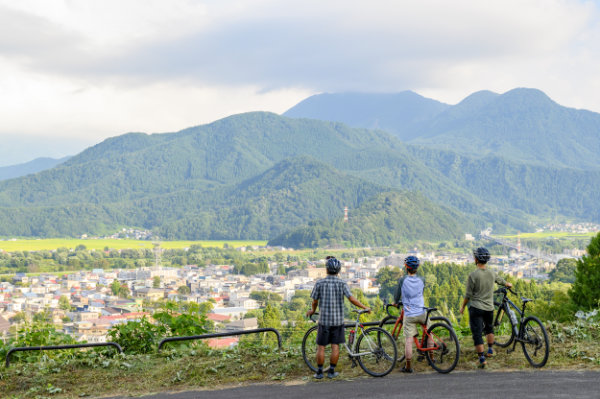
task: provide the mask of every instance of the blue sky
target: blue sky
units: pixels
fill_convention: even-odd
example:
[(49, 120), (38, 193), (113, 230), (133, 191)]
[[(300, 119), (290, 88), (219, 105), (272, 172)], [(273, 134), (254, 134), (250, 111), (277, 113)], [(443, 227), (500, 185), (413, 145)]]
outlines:
[(105, 138), (132, 131), (167, 132), (209, 122), (236, 113), (259, 110), (281, 113), (309, 95), (324, 92), (395, 92), (408, 90), (452, 104), (480, 89), (504, 92), (516, 87), (538, 87), (561, 105), (600, 112), (600, 9), (597, 1), (517, 0), (489, 1), (472, 0), (360, 1), (266, 0), (212, 1), (170, 0), (38, 0), (0, 1), (0, 167), (45, 155), (57, 157), (74, 153)]

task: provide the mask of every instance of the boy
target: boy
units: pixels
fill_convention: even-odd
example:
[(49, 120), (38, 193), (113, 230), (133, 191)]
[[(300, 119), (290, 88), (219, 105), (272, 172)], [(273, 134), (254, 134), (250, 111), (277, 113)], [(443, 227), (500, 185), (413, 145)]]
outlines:
[[(465, 297), (459, 312), (463, 314), (466, 305), (470, 302), (469, 309), (469, 315), (470, 327), (476, 351), (479, 358), (479, 367), (484, 368), (487, 363), (485, 358), (493, 355), (493, 351), (492, 347), (494, 342), (493, 317), (494, 306), (493, 302), (494, 282), (498, 284), (511, 288), (512, 284), (506, 281), (491, 270), (486, 269), (486, 265), (490, 258), (490, 252), (485, 248), (479, 246), (473, 253), (477, 269), (470, 274), (467, 281)], [(483, 331), (486, 335), (488, 350), (484, 356), (484, 348), (482, 336)]]
[(352, 304), (363, 309), (370, 310), (353, 297), (347, 284), (337, 276), (341, 269), (341, 263), (334, 257), (328, 256), (326, 264), (327, 273), (327, 277), (318, 281), (315, 285), (310, 296), (313, 300), (312, 309), (307, 312), (307, 318), (314, 314), (318, 305), (320, 310), (317, 338), (317, 353), (316, 357), (318, 370), (314, 377), (317, 379), (323, 379), (323, 368), (325, 353), (325, 347), (331, 343), (330, 367), (326, 377), (331, 378), (335, 378), (340, 374), (334, 371), (339, 358), (339, 344), (345, 343), (344, 326), (344, 297), (347, 297)]
[[(394, 300), (397, 306), (401, 300), (404, 307), (404, 317), (403, 326), (405, 341), (405, 350), (406, 364), (400, 371), (407, 373), (414, 372), (411, 366), (412, 358), (412, 349), (414, 338), (418, 333), (420, 325), (425, 325), (427, 316), (424, 307), (424, 302), (423, 293), (425, 285), (425, 281), (423, 277), (416, 275), (420, 262), (416, 256), (408, 256), (405, 260), (405, 265), (407, 273), (400, 279)], [(433, 343), (428, 342), (428, 346)]]

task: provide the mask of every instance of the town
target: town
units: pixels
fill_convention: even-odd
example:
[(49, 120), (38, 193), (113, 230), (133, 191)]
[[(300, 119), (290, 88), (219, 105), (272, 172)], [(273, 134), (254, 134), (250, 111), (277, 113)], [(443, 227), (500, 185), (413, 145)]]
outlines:
[[(0, 337), (6, 340), (17, 325), (43, 312), (58, 329), (73, 336), (76, 340), (92, 343), (106, 342), (108, 330), (114, 325), (148, 316), (153, 303), (168, 300), (201, 303), (210, 302), (212, 310), (208, 313), (208, 317), (219, 331), (243, 330), (257, 328), (257, 318), (243, 318), (246, 313), (260, 307), (260, 302), (251, 297), (251, 293), (265, 291), (279, 295), (284, 301), (290, 301), (298, 290), (311, 290), (316, 280), (325, 276), (324, 261), (306, 262), (303, 268), (294, 268), (285, 274), (285, 267), (298, 266), (298, 262), (268, 262), (268, 273), (251, 275), (235, 274), (233, 266), (225, 264), (204, 266), (188, 265), (181, 267), (162, 267), (158, 256), (153, 267), (108, 270), (98, 269), (76, 272), (60, 276), (50, 273), (44, 273), (34, 276), (18, 273), (10, 281), (0, 282)], [(421, 252), (415, 249), (407, 253), (399, 254), (392, 252), (388, 256), (370, 257), (342, 260), (343, 268), (340, 276), (353, 288), (359, 289), (367, 295), (378, 295), (379, 289), (376, 280), (377, 273), (384, 267), (401, 267), (406, 255), (416, 255), (425, 262), (436, 264), (442, 263), (467, 264), (472, 262), (472, 255), (452, 252)], [(555, 264), (517, 251), (511, 251), (507, 256), (494, 256), (489, 264), (492, 268), (518, 278), (544, 279)], [(237, 338), (208, 341), (211, 346), (236, 345)]]

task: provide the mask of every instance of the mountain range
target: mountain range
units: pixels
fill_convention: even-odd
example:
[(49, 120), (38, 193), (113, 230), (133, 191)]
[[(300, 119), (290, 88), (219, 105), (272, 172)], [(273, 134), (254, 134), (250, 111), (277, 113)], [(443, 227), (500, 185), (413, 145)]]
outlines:
[[(337, 245), (384, 245), (404, 240), (425, 239), (454, 239), (461, 235), (493, 224), (495, 230), (531, 229), (531, 222), (545, 218), (566, 218), (600, 222), (598, 206), (600, 165), (592, 153), (600, 148), (600, 114), (561, 107), (538, 90), (516, 89), (504, 94), (478, 91), (453, 107), (408, 91), (396, 94), (339, 94), (311, 96), (281, 116), (263, 111), (236, 115), (211, 123), (172, 133), (156, 134), (132, 133), (110, 138), (45, 171), (0, 182), (0, 236), (71, 236), (108, 233), (125, 226), (152, 229), (166, 239), (266, 239), (292, 246)], [(351, 220), (346, 224), (340, 219), (345, 206), (350, 207)]]

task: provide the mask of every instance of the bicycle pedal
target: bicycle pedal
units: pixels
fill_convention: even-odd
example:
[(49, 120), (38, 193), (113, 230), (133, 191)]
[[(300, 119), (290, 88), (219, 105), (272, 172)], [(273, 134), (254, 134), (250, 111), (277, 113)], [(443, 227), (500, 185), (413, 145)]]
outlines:
[(421, 361), (425, 360), (425, 356), (421, 355), (417, 356), (417, 361), (421, 362)]

